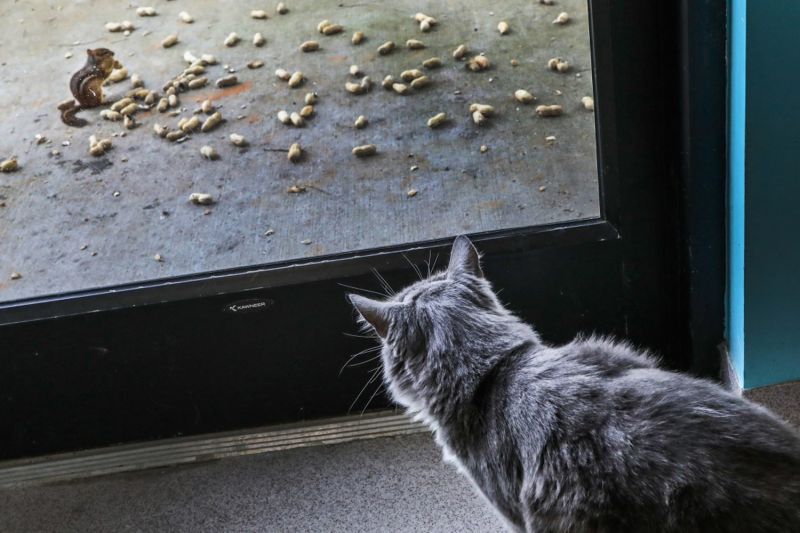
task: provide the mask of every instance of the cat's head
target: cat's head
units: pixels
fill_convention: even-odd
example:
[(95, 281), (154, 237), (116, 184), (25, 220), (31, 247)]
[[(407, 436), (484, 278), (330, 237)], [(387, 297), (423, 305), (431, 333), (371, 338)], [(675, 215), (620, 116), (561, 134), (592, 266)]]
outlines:
[(381, 353), (384, 379), (395, 401), (414, 410), (428, 409), (428, 398), (439, 383), (467, 385), (485, 363), (485, 354), (492, 352), (498, 325), (513, 318), (501, 305), (481, 269), (479, 253), (467, 237), (460, 236), (455, 239), (447, 268), (409, 286), (384, 300), (377, 300), (353, 294), (348, 295), (366, 327), (375, 331), (382, 345)]

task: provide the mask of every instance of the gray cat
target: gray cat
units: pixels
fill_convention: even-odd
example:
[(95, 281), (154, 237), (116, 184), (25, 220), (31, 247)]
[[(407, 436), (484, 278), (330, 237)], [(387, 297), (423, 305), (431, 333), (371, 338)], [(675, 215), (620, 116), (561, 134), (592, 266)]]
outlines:
[(655, 359), (624, 344), (601, 338), (579, 338), (564, 347), (544, 345), (535, 331), (503, 307), (482, 274), (478, 252), (466, 237), (455, 239), (448, 268), (380, 302), (357, 295), (348, 296), (367, 326), (380, 336), (384, 380), (394, 400), (416, 414), (432, 428), (447, 460), (455, 463), (499, 513), (511, 530), (534, 532), (731, 532), (800, 532), (800, 436), (768, 411), (732, 394), (710, 382), (659, 369)]

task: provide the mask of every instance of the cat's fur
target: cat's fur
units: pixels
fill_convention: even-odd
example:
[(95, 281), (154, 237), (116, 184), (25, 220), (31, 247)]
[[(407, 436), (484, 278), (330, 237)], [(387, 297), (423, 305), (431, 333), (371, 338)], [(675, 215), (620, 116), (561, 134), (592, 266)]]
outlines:
[(350, 294), (350, 299), (362, 317), (382, 338), (383, 378), (394, 400), (421, 416), (435, 432), (446, 459), (452, 460), (499, 512), (512, 530), (535, 532), (626, 532), (800, 531), (800, 438), (792, 429), (768, 411), (703, 380), (659, 369), (653, 358), (627, 345), (600, 338), (579, 338), (566, 346), (552, 347), (542, 343), (535, 330), (503, 308), (482, 273), (477, 252), (468, 238), (456, 238), (448, 269), (411, 286), (382, 302)]

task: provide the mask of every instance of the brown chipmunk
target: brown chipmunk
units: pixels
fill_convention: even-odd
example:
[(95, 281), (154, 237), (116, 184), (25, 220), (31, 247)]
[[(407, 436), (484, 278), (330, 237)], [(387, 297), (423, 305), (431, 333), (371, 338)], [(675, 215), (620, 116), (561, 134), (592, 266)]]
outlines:
[(123, 66), (114, 57), (114, 52), (105, 48), (87, 49), (87, 60), (84, 66), (71, 77), (70, 86), (74, 99), (61, 104), (57, 107), (61, 112), (62, 121), (69, 126), (81, 127), (87, 124), (86, 120), (77, 118), (75, 114), (80, 110), (100, 106), (103, 102), (103, 96), (102, 85), (114, 69)]

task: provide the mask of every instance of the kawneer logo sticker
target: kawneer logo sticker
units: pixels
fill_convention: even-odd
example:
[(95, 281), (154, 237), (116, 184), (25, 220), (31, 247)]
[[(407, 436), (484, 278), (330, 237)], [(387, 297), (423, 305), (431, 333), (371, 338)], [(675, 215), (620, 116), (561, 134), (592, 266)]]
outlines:
[(271, 306), (274, 302), (269, 299), (250, 299), (246, 300), (242, 300), (228, 304), (223, 308), (223, 312), (241, 314), (245, 313), (261, 311)]

